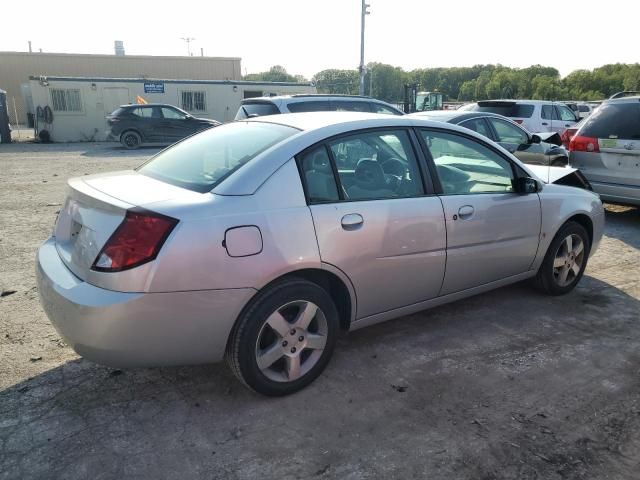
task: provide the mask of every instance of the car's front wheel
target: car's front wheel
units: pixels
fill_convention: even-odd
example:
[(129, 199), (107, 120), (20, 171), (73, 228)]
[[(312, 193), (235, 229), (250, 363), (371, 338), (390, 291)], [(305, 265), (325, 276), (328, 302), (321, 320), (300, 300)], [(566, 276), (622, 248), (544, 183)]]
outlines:
[(583, 226), (576, 222), (571, 221), (562, 226), (554, 238), (549, 248), (534, 280), (536, 287), (547, 294), (554, 295), (562, 295), (572, 291), (582, 277), (587, 264), (590, 248), (590, 240), (587, 232)]
[(259, 393), (274, 396), (287, 395), (304, 388), (319, 376), (326, 366), (331, 356), (339, 329), (338, 312), (329, 294), (317, 284), (301, 279), (294, 278), (277, 283), (259, 293), (240, 316), (229, 341), (226, 357), (233, 372), (245, 385)]

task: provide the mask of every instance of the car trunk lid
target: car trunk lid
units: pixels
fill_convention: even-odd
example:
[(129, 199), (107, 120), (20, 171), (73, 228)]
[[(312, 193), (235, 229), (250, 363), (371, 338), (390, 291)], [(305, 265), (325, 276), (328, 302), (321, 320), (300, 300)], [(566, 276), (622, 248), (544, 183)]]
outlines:
[(128, 211), (136, 207), (144, 207), (175, 199), (182, 200), (186, 197), (202, 195), (151, 178), (132, 171), (125, 171), (70, 179), (68, 183), (68, 193), (63, 207), (60, 211), (54, 230), (57, 251), (65, 264), (75, 275), (81, 279), (100, 286), (100, 278), (110, 274), (95, 272), (90, 269), (98, 255), (109, 239), (123, 221)]

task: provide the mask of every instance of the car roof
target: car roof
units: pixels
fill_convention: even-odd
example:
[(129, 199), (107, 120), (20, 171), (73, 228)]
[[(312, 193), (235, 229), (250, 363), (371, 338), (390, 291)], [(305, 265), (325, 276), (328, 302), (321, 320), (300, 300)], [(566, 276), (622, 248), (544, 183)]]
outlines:
[(120, 108), (130, 108), (135, 107), (133, 108), (144, 107), (164, 107), (179, 108), (174, 105), (163, 103), (148, 103), (144, 104), (128, 104), (120, 105)]
[(637, 95), (633, 96), (621, 97), (609, 99), (604, 101), (603, 104), (609, 104), (630, 103), (635, 103), (640, 101), (640, 95)]
[(428, 119), (434, 119), (439, 121), (452, 122), (458, 122), (474, 118), (491, 117), (507, 121), (516, 124), (510, 118), (493, 112), (449, 110), (450, 111), (440, 111), (418, 112), (410, 114), (410, 116), (421, 117)]
[(522, 104), (522, 103), (543, 105), (558, 104), (565, 104), (568, 102), (557, 100), (558, 101), (544, 100), (518, 99), (493, 99), (491, 100), (482, 100), (473, 103), (489, 105), (492, 104), (499, 104), (501, 103), (505, 105), (512, 104)]
[(349, 133), (354, 130), (362, 130), (372, 128), (388, 128), (429, 127), (459, 132), (474, 137), (483, 142), (492, 144), (506, 155), (514, 159), (523, 170), (533, 175), (530, 170), (508, 152), (482, 135), (454, 124), (425, 119), (415, 116), (400, 116), (355, 112), (306, 112), (254, 117), (234, 122), (265, 123), (288, 126), (300, 131), (262, 153), (233, 173), (214, 189), (211, 193), (225, 195), (251, 195), (279, 168), (291, 158), (310, 146), (334, 136)]
[(269, 96), (255, 97), (243, 99), (241, 103), (245, 104), (253, 102), (276, 102), (280, 101), (284, 102), (289, 101), (302, 101), (310, 99), (313, 100), (345, 100), (362, 101), (382, 103), (387, 104), (387, 102), (368, 96), (330, 94), (294, 94), (290, 95), (285, 95)]

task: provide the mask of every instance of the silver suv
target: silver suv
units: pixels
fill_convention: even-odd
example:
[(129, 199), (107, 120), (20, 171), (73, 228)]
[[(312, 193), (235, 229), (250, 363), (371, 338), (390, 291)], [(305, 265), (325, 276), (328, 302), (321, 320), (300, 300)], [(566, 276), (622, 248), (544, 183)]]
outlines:
[(640, 96), (612, 99), (606, 101), (586, 119), (569, 144), (570, 155), (569, 161), (572, 166), (580, 169), (604, 201), (623, 204), (640, 205)]
[(322, 111), (345, 111), (375, 113), (394, 115), (403, 115), (404, 113), (395, 107), (385, 102), (370, 97), (351, 95), (335, 95), (302, 94), (298, 95), (292, 95), (243, 99), (234, 120), (240, 120), (253, 117), (285, 113), (315, 112)]

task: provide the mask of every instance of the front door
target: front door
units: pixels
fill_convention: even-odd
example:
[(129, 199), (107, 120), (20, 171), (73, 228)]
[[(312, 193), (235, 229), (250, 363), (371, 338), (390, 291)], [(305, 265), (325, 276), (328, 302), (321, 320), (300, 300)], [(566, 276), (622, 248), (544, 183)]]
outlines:
[(535, 143), (531, 142), (528, 133), (520, 127), (502, 119), (494, 118), (487, 118), (495, 132), (496, 141), (507, 150), (515, 155), (521, 161), (525, 163), (547, 165), (548, 163), (543, 146), (539, 143)]
[(425, 187), (408, 131), (404, 130), (374, 130), (338, 138), (311, 149), (299, 157), (300, 167), (313, 218), (322, 261), (337, 267), (350, 278), (357, 296), (357, 319), (437, 297), (444, 276), (446, 236), (442, 204), (438, 196), (425, 194)]
[(192, 133), (190, 123), (185, 114), (175, 109), (168, 107), (161, 107), (163, 119), (161, 123), (161, 129), (163, 140), (173, 143), (191, 134)]
[(540, 201), (537, 194), (520, 195), (513, 192), (514, 165), (495, 150), (473, 138), (441, 131), (424, 129), (419, 132), (432, 156), (441, 187), (447, 232), (447, 255), (446, 274), (440, 294), (445, 295), (499, 280), (528, 271), (537, 253), (541, 223)]

